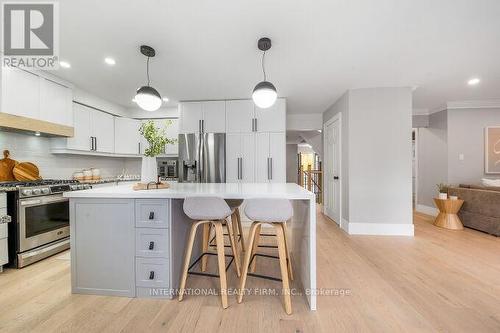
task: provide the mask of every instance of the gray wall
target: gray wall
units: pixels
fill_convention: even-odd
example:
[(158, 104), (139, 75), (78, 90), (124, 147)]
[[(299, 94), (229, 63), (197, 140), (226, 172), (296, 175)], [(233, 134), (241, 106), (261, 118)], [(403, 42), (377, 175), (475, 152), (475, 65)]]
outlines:
[(286, 147), (286, 181), (290, 183), (297, 183), (298, 165), (298, 145), (296, 144), (287, 144)]
[(412, 118), (412, 127), (415, 128), (428, 127), (429, 125), (429, 115), (413, 115)]
[[(342, 218), (348, 221), (350, 212), (349, 211), (349, 90), (344, 95), (339, 98), (336, 103), (326, 110), (323, 115), (323, 123), (325, 123), (337, 114), (342, 113), (341, 135), (342, 155), (341, 175), (342, 179)], [(323, 150), (328, 149), (323, 143)], [(326, 167), (325, 161), (322, 166)]]
[(412, 122), (412, 93), (410, 88), (374, 88), (351, 90), (349, 100), (349, 194), (350, 198), (349, 207), (349, 223), (412, 224), (412, 148), (411, 144)]
[(426, 128), (419, 128), (417, 139), (418, 154), (417, 158), (418, 162), (417, 196), (418, 204), (434, 207), (433, 199), (436, 195), (437, 191), (436, 184), (443, 183), (447, 183), (448, 177), (448, 161), (447, 157), (448, 151), (447, 135), (448, 123), (447, 110), (435, 113), (429, 116), (429, 126)]
[[(498, 175), (486, 175), (484, 171), (485, 170), (484, 161), (485, 154), (484, 147), (484, 129), (488, 126), (500, 126), (500, 109), (455, 109), (448, 111), (448, 183), (453, 184), (465, 183), (472, 184), (476, 184), (480, 183), (481, 179), (487, 177), (498, 178)], [(459, 154), (464, 154), (464, 160), (459, 160)]]

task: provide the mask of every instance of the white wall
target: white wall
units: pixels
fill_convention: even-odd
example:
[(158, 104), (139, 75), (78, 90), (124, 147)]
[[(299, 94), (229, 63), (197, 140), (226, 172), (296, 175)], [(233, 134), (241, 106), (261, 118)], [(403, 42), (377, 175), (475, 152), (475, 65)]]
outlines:
[(287, 144), (286, 147), (286, 181), (292, 183), (297, 183), (298, 165), (298, 145), (296, 144)]
[[(126, 159), (120, 158), (99, 157), (70, 155), (55, 155), (50, 153), (50, 139), (46, 137), (38, 137), (28, 134), (0, 131), (0, 148), (9, 150), (11, 154), (11, 158), (19, 162), (31, 162), (39, 167), (42, 178), (49, 179), (71, 179), (74, 172), (82, 169), (91, 167), (100, 168), (102, 177), (113, 177), (119, 175), (126, 166)], [(139, 164), (139, 159), (133, 159), (136, 161), (131, 163)]]
[(317, 130), (322, 129), (322, 122), (323, 118), (322, 113), (316, 113), (314, 114), (287, 114), (286, 119), (286, 128), (289, 132), (291, 130), (298, 131), (306, 131)]
[(412, 94), (410, 88), (368, 88), (348, 91), (344, 96), (324, 113), (324, 123), (338, 112), (342, 112), (342, 175), (343, 183), (342, 194), (343, 204), (342, 219), (348, 223), (347, 230), (351, 234), (413, 235), (412, 212), (412, 157), (411, 153), (412, 109)]

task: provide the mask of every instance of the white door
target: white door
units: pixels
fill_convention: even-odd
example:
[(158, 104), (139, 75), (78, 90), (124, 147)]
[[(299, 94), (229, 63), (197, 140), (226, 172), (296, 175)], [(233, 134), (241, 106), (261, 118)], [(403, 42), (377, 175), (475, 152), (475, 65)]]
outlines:
[(122, 154), (139, 154), (139, 141), (140, 143), (139, 131), (138, 133), (140, 123), (138, 120), (120, 117), (114, 117), (115, 131), (115, 153)]
[(286, 183), (286, 136), (285, 132), (280, 132), (278, 133), (269, 133), (269, 158), (270, 156), (269, 166), (270, 170), (269, 171), (270, 182), (279, 183)]
[(269, 156), (269, 133), (256, 133), (255, 136), (255, 181), (258, 183), (262, 183), (269, 182)]
[(286, 99), (277, 99), (274, 105), (268, 108), (264, 109), (259, 108), (255, 106), (255, 116), (257, 119), (257, 132), (286, 132)]
[(30, 118), (39, 119), (40, 93), (40, 79), (37, 75), (18, 69), (9, 69), (4, 67), (2, 70), (2, 107), (1, 112)]
[(227, 133), (249, 133), (253, 131), (252, 126), (252, 120), (254, 117), (254, 104), (252, 100), (231, 100), (226, 102), (226, 125)]
[(40, 119), (46, 121), (73, 127), (72, 97), (72, 90), (69, 88), (53, 81), (42, 78), (40, 78)]
[(91, 130), (92, 134), (95, 138), (95, 150), (99, 152), (112, 153), (114, 152), (114, 117), (111, 115), (97, 110), (91, 109), (90, 113), (91, 125)]
[(226, 183), (235, 183), (240, 181), (238, 168), (239, 169), (241, 153), (241, 135), (236, 133), (227, 133), (226, 136)]
[(253, 183), (255, 180), (255, 134), (251, 133), (242, 133), (241, 136), (240, 156), (241, 160), (241, 182), (248, 183)]
[(326, 154), (326, 165), (325, 170), (326, 174), (325, 181), (326, 185), (325, 198), (326, 196), (325, 205), (325, 213), (338, 224), (340, 225), (340, 197), (341, 193), (340, 184), (340, 132), (339, 128), (340, 120), (337, 120), (327, 125), (325, 132), (325, 138), (326, 144), (324, 150)]
[(180, 104), (180, 133), (195, 133), (199, 132), (200, 128), (200, 122), (203, 117), (202, 106), (202, 102), (185, 102)]
[(67, 148), (77, 150), (90, 151), (92, 146), (91, 139), (91, 134), (90, 109), (86, 107), (76, 103), (72, 103), (73, 115), (74, 136), (67, 139)]
[(226, 133), (226, 118), (225, 101), (209, 101), (202, 103), (203, 117), (203, 129), (205, 133)]

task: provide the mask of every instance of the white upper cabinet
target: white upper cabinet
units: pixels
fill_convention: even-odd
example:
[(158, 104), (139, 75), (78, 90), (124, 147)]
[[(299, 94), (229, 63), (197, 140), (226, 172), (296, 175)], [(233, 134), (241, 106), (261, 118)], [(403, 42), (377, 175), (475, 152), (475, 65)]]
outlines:
[(259, 108), (255, 106), (256, 130), (258, 132), (286, 132), (286, 100), (279, 97), (276, 101), (274, 105), (268, 108), (264, 109)]
[(114, 135), (115, 149), (115, 153), (120, 154), (140, 154), (140, 143), (141, 137), (139, 133), (140, 121), (135, 119), (126, 118), (120, 117), (114, 117), (114, 124), (115, 128)]
[(68, 126), (73, 126), (72, 98), (73, 98), (71, 89), (48, 79), (40, 78), (40, 119), (46, 121)]
[(11, 68), (2, 68), (2, 108), (0, 111), (6, 113), (35, 119), (39, 119), (40, 111), (40, 77), (27, 71)]
[(226, 133), (226, 110), (225, 101), (209, 101), (202, 103), (203, 118), (202, 119), (202, 126), (203, 132), (208, 133)]
[(208, 101), (206, 102), (184, 102), (180, 104), (180, 124), (179, 133), (197, 133), (201, 131), (209, 133), (224, 133), (226, 129), (225, 101)]
[[(114, 129), (114, 117), (111, 115), (101, 111), (93, 109), (90, 109), (91, 133), (94, 138), (94, 151), (106, 153), (114, 153), (114, 142), (115, 138)], [(79, 124), (74, 124), (77, 126)]]
[[(74, 136), (70, 138), (66, 139), (66, 147), (60, 147), (69, 149), (74, 150), (91, 151), (93, 147), (93, 143), (91, 137), (91, 133), (90, 108), (81, 105), (74, 102), (72, 106), (73, 111), (74, 131)], [(54, 139), (56, 144), (62, 141), (59, 139)]]
[(226, 102), (226, 129), (227, 133), (248, 133), (253, 131), (252, 123), (254, 118), (254, 104), (252, 100), (230, 100)]

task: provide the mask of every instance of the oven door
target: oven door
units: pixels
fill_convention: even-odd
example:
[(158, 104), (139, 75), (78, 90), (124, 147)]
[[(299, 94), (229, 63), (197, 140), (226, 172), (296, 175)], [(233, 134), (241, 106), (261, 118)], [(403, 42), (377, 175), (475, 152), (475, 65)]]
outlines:
[(23, 252), (34, 248), (69, 236), (69, 199), (62, 196), (62, 194), (57, 194), (48, 196), (29, 198), (19, 200), (19, 213), (18, 226), (19, 230), (18, 237), (19, 247), (19, 252)]

